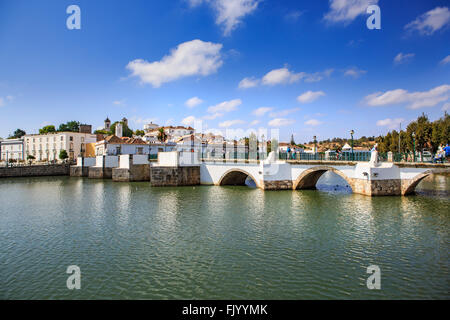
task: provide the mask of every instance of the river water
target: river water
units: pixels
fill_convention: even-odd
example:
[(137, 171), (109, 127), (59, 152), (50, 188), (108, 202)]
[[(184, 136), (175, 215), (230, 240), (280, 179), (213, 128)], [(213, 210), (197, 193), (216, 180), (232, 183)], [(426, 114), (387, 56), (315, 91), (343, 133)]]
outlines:
[[(449, 274), (450, 178), (435, 175), (418, 185), (418, 194), (413, 196), (372, 198), (353, 194), (340, 178), (330, 173), (321, 178), (318, 190), (265, 192), (255, 188), (202, 186), (170, 188), (152, 188), (146, 183), (117, 183), (69, 177), (9, 179), (0, 179), (0, 299), (431, 299), (450, 299), (450, 278)], [(68, 290), (66, 268), (75, 264), (81, 268), (81, 290)], [(368, 290), (366, 284), (369, 265), (378, 265), (381, 270), (381, 290)]]

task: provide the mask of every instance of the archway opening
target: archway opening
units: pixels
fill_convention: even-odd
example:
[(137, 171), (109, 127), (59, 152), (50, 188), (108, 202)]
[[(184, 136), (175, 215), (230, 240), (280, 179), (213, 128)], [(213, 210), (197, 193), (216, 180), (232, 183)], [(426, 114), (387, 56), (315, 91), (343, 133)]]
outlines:
[(426, 172), (414, 178), (404, 191), (404, 195), (410, 195), (417, 194), (421, 195), (438, 196), (450, 196), (450, 175), (443, 173)]
[(236, 186), (246, 186), (256, 188), (257, 186), (256, 182), (251, 175), (242, 171), (240, 171), (234, 170), (236, 171), (231, 171), (225, 174), (222, 178), (219, 184), (219, 185), (223, 186), (227, 185)]
[(332, 192), (352, 193), (352, 186), (349, 180), (344, 174), (337, 170), (333, 168), (324, 167), (322, 168), (314, 168), (307, 170), (301, 174), (295, 182), (294, 186), (296, 190), (318, 190)]

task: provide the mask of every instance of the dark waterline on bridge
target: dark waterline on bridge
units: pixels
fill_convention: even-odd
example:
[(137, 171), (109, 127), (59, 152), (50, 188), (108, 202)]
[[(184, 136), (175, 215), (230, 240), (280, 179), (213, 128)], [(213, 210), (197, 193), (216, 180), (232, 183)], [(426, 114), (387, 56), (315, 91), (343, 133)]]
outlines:
[[(449, 298), (449, 201), (450, 178), (442, 176), (433, 176), (422, 181), (415, 196), (374, 198), (352, 194), (345, 181), (332, 173), (326, 173), (318, 182), (318, 190), (264, 192), (260, 189), (234, 186), (210, 187), (152, 188), (146, 183), (117, 183), (76, 178), (29, 178), (0, 180), (0, 299), (117, 299), (121, 298), (166, 299), (385, 299)], [(372, 264), (378, 264), (382, 271), (382, 291), (371, 291), (366, 288), (366, 267)], [(72, 292), (66, 288), (66, 267), (78, 264), (82, 273), (82, 290)]]

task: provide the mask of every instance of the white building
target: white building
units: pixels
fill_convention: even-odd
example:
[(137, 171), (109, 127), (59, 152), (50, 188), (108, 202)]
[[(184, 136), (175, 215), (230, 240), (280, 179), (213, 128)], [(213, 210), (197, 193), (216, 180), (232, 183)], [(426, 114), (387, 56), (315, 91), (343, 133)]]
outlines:
[(28, 135), (24, 135), (25, 153), (25, 160), (29, 154), (30, 155), (34, 156), (37, 161), (48, 161), (59, 160), (59, 155), (62, 149), (66, 151), (70, 160), (74, 160), (85, 152), (87, 143), (95, 143), (97, 139), (95, 134), (74, 132), (55, 132), (55, 133)]
[(130, 154), (143, 155), (150, 154), (150, 145), (141, 139), (132, 138), (124, 137), (119, 137), (115, 135), (111, 135), (100, 141), (95, 144), (95, 152), (96, 156), (100, 156), (104, 155), (107, 156), (115, 155)]
[(195, 130), (191, 127), (176, 126), (178, 127), (170, 126), (160, 127), (155, 124), (150, 123), (144, 126), (145, 135), (144, 140), (151, 143), (159, 141), (158, 139), (159, 131), (162, 127), (166, 136), (165, 142), (176, 142), (179, 138), (187, 135), (194, 134)]
[[(278, 145), (278, 152), (282, 153), (286, 153), (289, 147), (291, 152), (305, 152), (305, 151), (304, 149), (294, 145), (292, 145), (288, 143), (280, 142)], [(316, 151), (312, 150), (309, 152), (313, 153)], [(307, 152), (307, 154), (309, 150), (306, 151)]]
[(151, 122), (149, 123), (144, 125), (144, 131), (145, 133), (149, 133), (149, 132), (157, 130), (160, 126)]
[(25, 160), (24, 147), (24, 140), (25, 139), (22, 138), (18, 139), (0, 139), (0, 161), (9, 161), (10, 159), (19, 160)]

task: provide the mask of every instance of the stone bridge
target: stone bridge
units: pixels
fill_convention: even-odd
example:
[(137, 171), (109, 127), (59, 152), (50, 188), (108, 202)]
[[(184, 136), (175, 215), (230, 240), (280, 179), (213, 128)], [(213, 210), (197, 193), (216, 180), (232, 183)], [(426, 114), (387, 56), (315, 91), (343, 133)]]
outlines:
[(92, 178), (111, 178), (115, 181), (150, 181), (152, 186), (212, 185), (245, 185), (247, 179), (252, 179), (258, 188), (265, 190), (288, 190), (315, 189), (318, 180), (325, 172), (330, 171), (342, 177), (349, 185), (354, 193), (372, 196), (397, 195), (407, 195), (413, 193), (420, 181), (429, 175), (435, 173), (450, 173), (450, 164), (401, 163), (385, 162), (378, 162), (378, 154), (374, 153), (370, 162), (324, 161), (317, 161), (277, 160), (276, 154), (271, 153), (265, 161), (226, 159), (201, 159), (197, 153), (180, 153), (175, 151), (158, 153), (158, 163), (150, 163), (147, 156), (125, 155), (119, 156), (101, 156), (94, 159), (79, 159), (78, 165), (71, 168), (71, 176), (88, 176)]
[(315, 189), (318, 180), (325, 172), (330, 171), (342, 177), (349, 185), (354, 193), (362, 194), (370, 196), (397, 195), (407, 195), (413, 193), (419, 182), (429, 175), (435, 173), (450, 172), (450, 164), (398, 163), (385, 162), (381, 163), (365, 162), (325, 161), (284, 161), (268, 162), (229, 160), (225, 162), (220, 160), (204, 160), (200, 165), (200, 178), (201, 184), (212, 185), (244, 185), (247, 178), (251, 178), (255, 183), (257, 187), (266, 190), (288, 190)]

